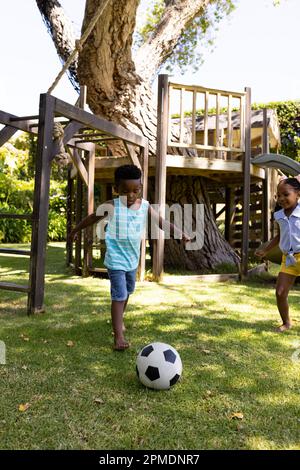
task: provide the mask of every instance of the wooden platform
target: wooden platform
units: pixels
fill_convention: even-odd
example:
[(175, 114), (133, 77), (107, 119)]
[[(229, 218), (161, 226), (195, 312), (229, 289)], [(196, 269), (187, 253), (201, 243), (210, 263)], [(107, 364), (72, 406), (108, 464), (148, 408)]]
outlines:
[[(168, 154), (166, 157), (167, 175), (182, 175), (203, 176), (227, 184), (236, 183), (243, 183), (243, 167), (241, 161), (203, 158), (204, 157), (186, 157), (179, 155), (172, 155)], [(128, 157), (115, 157), (97, 157), (95, 160), (95, 180), (99, 182), (112, 182), (115, 169), (121, 165), (132, 163)], [(260, 181), (265, 179), (265, 169), (251, 165), (251, 177), (253, 181)], [(149, 157), (149, 176), (155, 176), (155, 157)]]

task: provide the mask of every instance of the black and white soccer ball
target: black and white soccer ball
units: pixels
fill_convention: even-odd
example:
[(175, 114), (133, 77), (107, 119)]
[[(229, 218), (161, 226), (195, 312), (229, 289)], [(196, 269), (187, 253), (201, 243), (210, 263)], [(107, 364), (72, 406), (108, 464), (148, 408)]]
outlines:
[(147, 387), (159, 390), (169, 389), (169, 388), (177, 383), (182, 374), (182, 361), (176, 349), (167, 344), (159, 342), (155, 342), (147, 345), (138, 353), (136, 364), (136, 372), (141, 383)]

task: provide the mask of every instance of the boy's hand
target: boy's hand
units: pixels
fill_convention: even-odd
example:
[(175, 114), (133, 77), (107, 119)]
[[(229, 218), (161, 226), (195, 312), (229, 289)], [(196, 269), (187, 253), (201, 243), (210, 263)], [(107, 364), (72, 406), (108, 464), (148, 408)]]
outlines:
[(182, 240), (185, 245), (186, 243), (191, 241), (191, 238), (189, 237), (190, 236), (184, 233), (182, 233)]

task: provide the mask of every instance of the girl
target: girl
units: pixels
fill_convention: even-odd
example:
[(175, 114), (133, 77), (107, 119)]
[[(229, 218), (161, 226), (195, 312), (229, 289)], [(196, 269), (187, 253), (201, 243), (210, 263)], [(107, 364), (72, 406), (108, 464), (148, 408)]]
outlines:
[(258, 249), (256, 253), (258, 256), (263, 258), (270, 250), (278, 244), (283, 254), (281, 267), (276, 286), (276, 292), (277, 306), (283, 323), (276, 331), (283, 332), (291, 328), (292, 324), (289, 314), (288, 296), (289, 292), (295, 281), (296, 277), (300, 275), (300, 205), (298, 201), (300, 194), (300, 182), (295, 178), (285, 178), (279, 182), (277, 189), (277, 200), (282, 209), (274, 213), (274, 217), (279, 226), (279, 234), (274, 238), (270, 242), (264, 249)]

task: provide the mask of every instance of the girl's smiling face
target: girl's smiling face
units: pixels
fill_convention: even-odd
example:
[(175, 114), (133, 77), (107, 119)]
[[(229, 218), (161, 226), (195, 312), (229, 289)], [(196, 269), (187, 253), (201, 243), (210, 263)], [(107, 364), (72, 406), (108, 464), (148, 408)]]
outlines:
[(142, 184), (140, 179), (132, 180), (127, 179), (129, 180), (121, 180), (119, 184), (116, 189), (119, 195), (127, 198), (127, 207), (132, 207), (130, 206), (134, 205), (137, 200), (137, 199), (141, 197)]
[(299, 195), (299, 191), (297, 190), (292, 186), (288, 184), (284, 183), (284, 181), (278, 185), (277, 190), (277, 199), (278, 203), (285, 211), (292, 212), (295, 207), (297, 206)]

